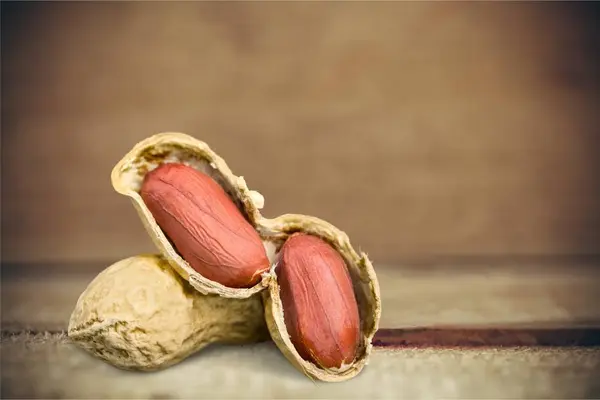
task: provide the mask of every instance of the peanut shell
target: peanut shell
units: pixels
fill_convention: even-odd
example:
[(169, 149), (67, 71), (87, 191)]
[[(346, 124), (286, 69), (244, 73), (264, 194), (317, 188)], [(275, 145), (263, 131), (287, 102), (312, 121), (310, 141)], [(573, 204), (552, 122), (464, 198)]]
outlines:
[(149, 254), (135, 256), (116, 262), (97, 275), (80, 296), (69, 321), (68, 335), (72, 342), (92, 354), (121, 369), (149, 371), (162, 369), (178, 363), (211, 343), (250, 343), (268, 340), (269, 334), (264, 321), (263, 306), (259, 295), (246, 299), (230, 299), (215, 295), (204, 295), (195, 290), (174, 271), (162, 256)]
[[(357, 375), (367, 364), (372, 347), (372, 339), (378, 328), (381, 312), (380, 288), (371, 262), (365, 252), (358, 252), (353, 248), (347, 235), (332, 224), (317, 217), (298, 214), (285, 214), (272, 219), (264, 218), (259, 211), (265, 203), (261, 194), (248, 188), (244, 179), (233, 174), (223, 159), (213, 152), (207, 144), (190, 136), (180, 133), (160, 133), (141, 141), (117, 163), (112, 172), (112, 183), (116, 191), (130, 197), (146, 229), (162, 254), (182, 277), (189, 281), (194, 288), (203, 293), (211, 293), (230, 298), (247, 298), (259, 293), (264, 300), (266, 322), (272, 338), (287, 359), (298, 369), (310, 378), (332, 382), (344, 381)], [(232, 289), (211, 281), (197, 273), (173, 248), (168, 239), (158, 226), (139, 195), (140, 187), (145, 175), (160, 164), (169, 162), (183, 163), (206, 173), (219, 183), (260, 235), (271, 264), (270, 271), (263, 274), (261, 282), (250, 289)], [(280, 249), (287, 238), (297, 231), (317, 236), (331, 245), (343, 258), (352, 280), (353, 287), (359, 310), (361, 336), (356, 360), (339, 368), (323, 368), (302, 358), (293, 346), (285, 326), (276, 269)]]
[(326, 221), (315, 217), (296, 214), (286, 214), (273, 219), (262, 221), (263, 235), (267, 235), (273, 242), (281, 244), (292, 234), (298, 232), (314, 235), (324, 240), (337, 250), (344, 260), (352, 279), (353, 287), (359, 310), (361, 335), (356, 359), (352, 363), (336, 368), (322, 368), (317, 365), (302, 358), (292, 343), (283, 317), (284, 311), (280, 296), (280, 289), (277, 282), (276, 269), (277, 255), (271, 271), (272, 277), (268, 290), (262, 293), (264, 298), (265, 306), (265, 316), (272, 339), (287, 359), (298, 369), (311, 378), (331, 382), (338, 382), (347, 380), (357, 375), (367, 363), (372, 349), (372, 340), (378, 328), (381, 315), (380, 289), (375, 272), (367, 254), (355, 251), (345, 233)]
[[(187, 135), (179, 133), (162, 133), (150, 137), (136, 144), (131, 151), (124, 156), (113, 169), (111, 175), (112, 185), (117, 192), (130, 198), (152, 240), (174, 269), (196, 289), (204, 294), (216, 294), (231, 298), (247, 298), (265, 289), (268, 284), (268, 274), (258, 283), (250, 288), (230, 288), (203, 276), (192, 268), (187, 261), (182, 258), (160, 227), (141, 197), (140, 192), (145, 175), (161, 164), (172, 162), (181, 163), (192, 167), (210, 176), (221, 186), (234, 202), (252, 226), (256, 227), (261, 218), (259, 210), (264, 204), (264, 199), (259, 192), (249, 190), (243, 177), (235, 176), (222, 158), (212, 151), (208, 145)], [(271, 254), (267, 248), (267, 255)]]

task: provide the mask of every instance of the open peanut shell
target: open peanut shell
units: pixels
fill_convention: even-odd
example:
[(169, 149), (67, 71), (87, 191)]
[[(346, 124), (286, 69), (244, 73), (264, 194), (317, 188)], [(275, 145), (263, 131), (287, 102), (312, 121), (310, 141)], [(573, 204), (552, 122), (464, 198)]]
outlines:
[[(230, 288), (206, 278), (196, 271), (180, 256), (167, 236), (159, 226), (140, 195), (140, 191), (145, 175), (162, 164), (172, 162), (185, 164), (207, 174), (221, 186), (252, 226), (257, 227), (262, 218), (258, 210), (264, 206), (264, 199), (260, 193), (249, 190), (243, 177), (234, 175), (224, 160), (211, 150), (207, 144), (183, 133), (159, 133), (136, 144), (117, 164), (112, 170), (111, 179), (113, 187), (117, 192), (130, 198), (152, 240), (159, 250), (169, 261), (173, 268), (197, 290), (204, 294), (216, 294), (231, 298), (247, 298), (267, 288), (269, 278), (267, 273), (260, 282), (251, 288)], [(267, 255), (271, 251), (267, 248)]]
[[(371, 262), (365, 253), (359, 253), (355, 251), (345, 233), (326, 221), (315, 217), (297, 214), (285, 214), (276, 218), (263, 220), (259, 231), (264, 240), (272, 242), (275, 246), (275, 256), (271, 271), (272, 277), (268, 289), (262, 293), (265, 306), (265, 316), (272, 339), (287, 359), (298, 369), (309, 377), (323, 381), (336, 382), (347, 380), (357, 375), (367, 363), (372, 349), (372, 340), (378, 328), (381, 312), (380, 290), (377, 278)], [(326, 369), (302, 358), (291, 342), (284, 319), (285, 312), (280, 295), (280, 289), (277, 279), (277, 263), (280, 250), (286, 240), (293, 234), (299, 232), (316, 236), (328, 243), (341, 255), (344, 260), (352, 281), (355, 297), (357, 301), (360, 319), (360, 329), (361, 335), (356, 358), (353, 362), (336, 369)]]
[[(146, 229), (156, 246), (173, 268), (197, 290), (205, 294), (215, 294), (231, 298), (246, 298), (260, 294), (263, 298), (267, 323), (272, 339), (288, 360), (298, 369), (311, 378), (323, 381), (335, 382), (350, 379), (359, 373), (367, 363), (372, 348), (371, 341), (378, 328), (381, 312), (379, 286), (375, 272), (366, 254), (355, 250), (344, 232), (327, 222), (315, 217), (297, 214), (286, 214), (272, 219), (264, 218), (259, 211), (264, 206), (264, 199), (258, 192), (250, 190), (242, 177), (234, 175), (225, 162), (206, 143), (181, 133), (160, 133), (141, 141), (117, 163), (112, 172), (111, 179), (115, 190), (131, 199)], [(208, 279), (197, 272), (181, 257), (156, 222), (139, 194), (145, 175), (161, 164), (170, 162), (183, 163), (207, 174), (220, 185), (260, 236), (271, 264), (271, 269), (262, 275), (261, 281), (253, 287), (245, 289), (229, 288)], [(277, 280), (277, 265), (280, 250), (289, 236), (299, 232), (316, 236), (325, 241), (342, 256), (351, 278), (360, 318), (360, 341), (356, 357), (353, 362), (336, 369), (323, 368), (302, 358), (291, 342), (284, 319), (284, 311), (280, 296), (280, 289)]]

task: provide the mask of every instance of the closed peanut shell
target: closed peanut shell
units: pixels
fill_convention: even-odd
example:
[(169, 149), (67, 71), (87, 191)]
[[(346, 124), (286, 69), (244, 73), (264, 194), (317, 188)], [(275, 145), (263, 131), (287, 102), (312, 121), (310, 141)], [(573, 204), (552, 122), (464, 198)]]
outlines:
[(250, 343), (268, 340), (269, 336), (264, 320), (263, 306), (259, 295), (244, 299), (230, 299), (215, 295), (204, 295), (195, 290), (173, 270), (161, 255), (149, 254), (135, 256), (118, 261), (97, 275), (80, 296), (70, 318), (68, 329), (68, 335), (71, 341), (88, 352), (121, 369), (149, 371), (163, 369), (179, 362), (212, 343)]

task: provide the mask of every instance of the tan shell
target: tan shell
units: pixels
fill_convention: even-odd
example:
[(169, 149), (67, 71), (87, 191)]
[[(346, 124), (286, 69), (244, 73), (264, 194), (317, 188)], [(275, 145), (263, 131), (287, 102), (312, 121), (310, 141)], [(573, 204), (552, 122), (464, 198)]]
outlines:
[(357, 358), (354, 363), (338, 369), (324, 369), (308, 361), (303, 360), (293, 346), (286, 328), (283, 316), (284, 312), (279, 293), (279, 286), (276, 279), (276, 262), (271, 270), (273, 278), (267, 291), (263, 292), (265, 303), (265, 315), (272, 339), (288, 360), (297, 368), (311, 378), (315, 378), (322, 381), (337, 382), (347, 380), (357, 375), (367, 363), (372, 349), (372, 339), (378, 328), (381, 312), (380, 294), (378, 281), (371, 263), (365, 253), (357, 253), (351, 245), (348, 236), (336, 227), (321, 219), (304, 215), (286, 214), (271, 220), (264, 220), (264, 230), (271, 232), (271, 237), (279, 243), (278, 250), (288, 236), (296, 232), (302, 232), (320, 237), (334, 247), (344, 258), (353, 282), (354, 292), (358, 303), (361, 323), (361, 338)]
[[(213, 152), (207, 144), (190, 136), (180, 133), (159, 133), (137, 144), (112, 170), (112, 182), (116, 191), (130, 197), (151, 237), (161, 252), (180, 275), (190, 281), (191, 285), (202, 293), (212, 293), (231, 298), (246, 298), (262, 291), (265, 305), (265, 315), (271, 336), (279, 348), (290, 362), (309, 377), (325, 381), (343, 381), (357, 375), (366, 364), (371, 351), (371, 341), (378, 328), (381, 312), (379, 286), (375, 272), (370, 261), (365, 253), (359, 253), (354, 250), (346, 234), (328, 222), (315, 217), (297, 214), (285, 214), (273, 219), (263, 218), (259, 210), (264, 206), (264, 200), (258, 192), (249, 190), (243, 178), (233, 174), (223, 159)], [(175, 251), (144, 204), (139, 194), (141, 183), (146, 173), (165, 162), (181, 162), (209, 174), (223, 187), (261, 236), (272, 264), (270, 272), (263, 275), (262, 281), (251, 289), (232, 289), (206, 279), (191, 268)], [(326, 370), (302, 359), (292, 345), (285, 326), (276, 275), (276, 266), (279, 250), (289, 235), (296, 232), (303, 232), (321, 237), (339, 251), (345, 260), (352, 278), (361, 318), (362, 341), (357, 359), (354, 363), (336, 370)]]
[(161, 164), (171, 162), (179, 162), (195, 168), (207, 174), (223, 187), (252, 225), (256, 226), (261, 217), (258, 209), (263, 207), (264, 199), (260, 193), (249, 190), (244, 179), (233, 174), (223, 159), (216, 154), (203, 142), (181, 133), (162, 133), (150, 137), (136, 144), (131, 151), (122, 158), (113, 169), (111, 175), (112, 185), (117, 192), (130, 197), (146, 229), (156, 246), (178, 273), (200, 292), (206, 294), (217, 294), (231, 298), (247, 298), (265, 289), (269, 280), (267, 276), (252, 288), (246, 289), (230, 288), (206, 278), (194, 270), (176, 251), (144, 203), (139, 193), (145, 175)]
[(258, 295), (248, 299), (230, 299), (215, 295), (204, 295), (195, 290), (174, 271), (162, 256), (149, 254), (131, 257), (114, 263), (94, 278), (79, 298), (69, 322), (68, 335), (72, 342), (94, 355), (121, 369), (138, 370), (159, 370), (175, 364), (212, 343), (251, 343), (270, 339), (264, 319), (263, 305)]

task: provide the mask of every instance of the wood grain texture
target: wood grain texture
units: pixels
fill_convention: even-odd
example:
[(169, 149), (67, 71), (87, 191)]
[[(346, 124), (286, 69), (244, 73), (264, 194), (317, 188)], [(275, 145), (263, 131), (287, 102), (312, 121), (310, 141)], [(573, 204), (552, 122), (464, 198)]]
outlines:
[(394, 351), (374, 350), (370, 363), (360, 375), (349, 381), (336, 384), (315, 383), (303, 376), (288, 363), (272, 343), (240, 347), (226, 346), (213, 346), (173, 367), (157, 373), (138, 373), (121, 371), (85, 353), (60, 335), (20, 335), (2, 337), (1, 345), (2, 355), (1, 398), (136, 398), (159, 399), (196, 398), (216, 399), (268, 398), (339, 399), (499, 398), (539, 399), (596, 398), (600, 395), (597, 372), (600, 367), (600, 348), (541, 348), (429, 349), (407, 348)]
[(377, 261), (395, 263), (404, 258), (436, 255), (559, 254), (598, 253), (600, 218), (598, 171), (600, 78), (598, 8), (595, 4), (411, 2), (343, 3), (80, 2), (2, 3), (2, 218), (3, 260), (28, 262), (102, 260), (150, 251), (154, 249), (128, 201), (110, 189), (109, 170), (135, 142), (160, 131), (184, 131), (210, 143), (251, 186), (266, 195), (266, 216), (290, 212), (314, 214), (339, 226)]
[[(382, 329), (378, 333), (370, 363), (357, 378), (340, 384), (312, 383), (290, 365), (272, 343), (243, 346), (211, 346), (177, 365), (157, 373), (140, 373), (121, 371), (91, 356), (72, 344), (63, 333), (77, 298), (89, 283), (109, 263), (2, 265), (2, 332), (0, 339), (0, 393), (2, 398), (157, 398), (166, 399), (189, 398), (394, 398), (597, 398), (600, 394), (597, 372), (600, 368), (600, 349), (597, 345), (600, 326), (599, 301), (600, 268), (571, 262), (566, 264), (432, 265), (424, 269), (418, 265), (380, 267), (377, 272), (381, 280), (383, 299)], [(382, 349), (382, 345), (395, 346), (394, 350)]]
[(483, 328), (446, 327), (440, 328), (387, 329), (380, 329), (375, 336), (373, 343), (375, 347), (398, 348), (431, 348), (466, 347), (470, 348), (479, 347), (513, 347), (517, 346), (550, 347), (577, 346), (581, 347), (600, 346), (600, 328), (566, 328), (562, 327), (546, 328), (539, 327), (535, 329), (518, 327), (501, 329), (489, 327)]
[[(380, 329), (409, 329), (413, 328), (512, 329), (600, 328), (600, 270), (597, 266), (569, 263), (561, 265), (493, 265), (479, 264), (467, 267), (459, 265), (431, 267), (424, 269), (414, 266), (390, 266), (377, 268), (382, 297), (382, 313)], [(70, 315), (80, 294), (98, 273), (110, 264), (89, 264), (74, 264), (50, 267), (42, 264), (28, 266), (4, 265), (2, 269), (1, 293), (2, 329), (7, 332), (34, 331), (65, 331)]]

